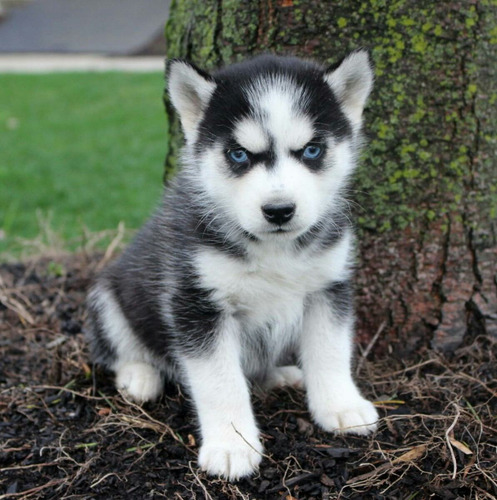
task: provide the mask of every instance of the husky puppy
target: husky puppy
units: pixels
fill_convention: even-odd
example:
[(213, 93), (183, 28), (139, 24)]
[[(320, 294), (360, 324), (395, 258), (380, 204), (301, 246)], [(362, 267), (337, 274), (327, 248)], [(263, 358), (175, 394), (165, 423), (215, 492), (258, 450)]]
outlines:
[[(254, 473), (261, 461), (263, 449), (249, 396), (252, 382), (268, 388), (287, 384), (305, 387), (309, 409), (316, 423), (328, 432), (366, 434), (375, 430), (378, 416), (374, 405), (362, 397), (351, 376), (354, 318), (350, 283), (354, 256), (354, 234), (345, 211), (344, 192), (359, 152), (362, 112), (374, 80), (368, 53), (362, 50), (351, 53), (338, 65), (327, 69), (309, 61), (266, 55), (222, 69), (210, 75), (184, 60), (172, 60), (168, 66), (168, 87), (170, 98), (179, 115), (186, 140), (180, 172), (166, 191), (162, 204), (124, 253), (101, 274), (89, 295), (89, 337), (95, 361), (115, 371), (117, 387), (139, 403), (160, 397), (165, 377), (185, 384), (198, 413), (202, 442), (197, 462), (207, 473), (235, 479)], [(298, 365), (287, 365), (293, 358)]]

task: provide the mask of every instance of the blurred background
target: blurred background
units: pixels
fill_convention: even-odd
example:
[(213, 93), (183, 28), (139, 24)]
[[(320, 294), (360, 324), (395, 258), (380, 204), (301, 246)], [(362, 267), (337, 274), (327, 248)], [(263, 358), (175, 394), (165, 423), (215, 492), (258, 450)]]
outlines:
[(162, 99), (164, 84), (164, 28), (169, 10), (170, 0), (148, 0), (142, 3), (131, 0), (0, 0), (0, 261), (49, 250), (59, 251), (106, 245), (115, 236), (118, 226), (121, 236), (140, 225), (158, 202), (162, 187), (163, 165), (167, 149), (166, 119)]

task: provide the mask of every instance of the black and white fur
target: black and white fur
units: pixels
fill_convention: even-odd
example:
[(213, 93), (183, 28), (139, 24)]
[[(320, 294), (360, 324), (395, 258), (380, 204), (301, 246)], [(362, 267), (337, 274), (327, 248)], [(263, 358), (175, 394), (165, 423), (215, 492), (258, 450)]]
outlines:
[[(357, 50), (333, 68), (325, 69), (316, 64), (294, 58), (263, 56), (207, 74), (186, 61), (172, 60), (168, 67), (169, 95), (178, 112), (186, 139), (181, 170), (165, 194), (163, 204), (120, 258), (103, 271), (89, 295), (89, 336), (95, 361), (115, 371), (117, 387), (139, 403), (155, 399), (161, 394), (165, 377), (184, 383), (194, 402), (200, 423), (202, 441), (198, 462), (208, 473), (234, 479), (253, 473), (261, 462), (263, 448), (249, 399), (252, 381), (268, 388), (288, 384), (305, 386), (309, 408), (316, 423), (329, 432), (365, 434), (376, 429), (377, 413), (373, 405), (362, 397), (351, 376), (354, 317), (351, 294), (354, 235), (345, 212), (344, 191), (359, 152), (362, 112), (374, 80), (368, 53)], [(286, 365), (294, 358), (299, 367)]]

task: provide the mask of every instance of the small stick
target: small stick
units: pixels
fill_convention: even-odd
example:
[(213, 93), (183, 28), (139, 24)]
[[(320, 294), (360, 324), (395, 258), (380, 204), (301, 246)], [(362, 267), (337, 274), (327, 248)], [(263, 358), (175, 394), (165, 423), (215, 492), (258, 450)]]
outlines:
[(450, 440), (450, 434), (454, 428), (460, 416), (459, 406), (455, 403), (452, 404), (456, 407), (457, 413), (454, 420), (445, 433), (447, 443), (451, 456), (453, 463), (453, 469), (452, 480), (455, 480), (457, 472), (457, 464), (455, 455)]
[(365, 360), (376, 343), (379, 337), (385, 328), (386, 326), (386, 321), (383, 321), (374, 336), (368, 344), (359, 361), (356, 370), (356, 374), (357, 376), (360, 372)]
[(125, 226), (122, 220), (118, 225), (118, 230), (116, 235), (112, 241), (111, 241), (106, 250), (104, 256), (98, 264), (96, 269), (99, 270), (106, 265), (109, 260), (111, 259), (114, 252), (123, 239), (125, 232)]
[(199, 486), (201, 487), (205, 495), (205, 499), (208, 500), (213, 500), (212, 496), (209, 493), (206, 487), (201, 480), (199, 476), (195, 471), (192, 465), (192, 464), (191, 460), (188, 464), (190, 470)]

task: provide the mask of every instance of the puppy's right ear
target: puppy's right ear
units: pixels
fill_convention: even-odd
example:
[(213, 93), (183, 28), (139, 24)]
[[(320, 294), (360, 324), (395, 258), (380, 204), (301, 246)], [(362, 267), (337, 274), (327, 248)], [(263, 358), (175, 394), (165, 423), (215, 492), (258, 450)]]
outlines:
[(168, 62), (167, 70), (168, 84), (168, 90), (172, 104), (178, 112), (185, 135), (188, 141), (194, 140), (196, 130), (207, 107), (209, 101), (216, 87), (214, 79), (208, 74), (199, 69), (191, 63), (184, 60), (174, 59)]

